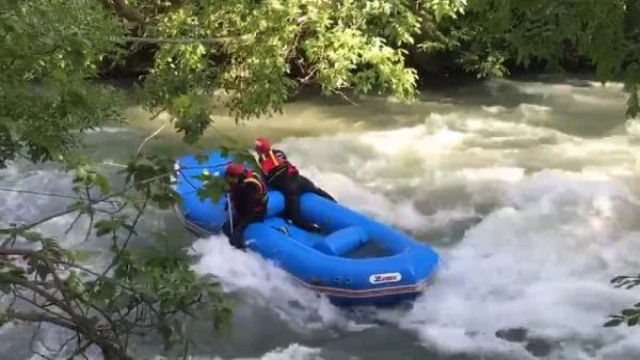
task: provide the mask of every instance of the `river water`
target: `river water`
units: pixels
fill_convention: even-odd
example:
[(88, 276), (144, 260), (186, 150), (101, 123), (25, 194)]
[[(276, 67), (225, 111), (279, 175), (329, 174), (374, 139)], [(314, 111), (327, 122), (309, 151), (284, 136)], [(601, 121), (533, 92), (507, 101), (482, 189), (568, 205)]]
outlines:
[[(357, 98), (358, 106), (318, 99), (302, 100), (286, 107), (284, 114), (235, 127), (230, 119), (218, 118), (216, 128), (248, 143), (257, 133), (271, 136), (308, 177), (337, 197), (340, 202), (404, 230), (436, 247), (443, 257), (439, 277), (412, 309), (341, 311), (291, 282), (287, 276), (256, 256), (233, 251), (222, 238), (197, 239), (193, 245), (197, 271), (221, 276), (226, 290), (239, 296), (231, 331), (214, 337), (206, 328), (193, 327), (199, 338), (198, 359), (434, 359), (640, 359), (640, 330), (632, 328), (603, 329), (606, 316), (638, 301), (638, 291), (613, 289), (607, 281), (614, 275), (636, 273), (640, 267), (640, 125), (623, 119), (625, 98), (617, 84), (604, 87), (586, 82), (549, 83), (500, 81), (424, 94), (420, 103), (408, 106), (387, 99)], [(133, 110), (130, 129), (108, 129), (87, 135), (94, 155), (104, 160), (121, 160), (157, 124), (135, 119), (140, 111)], [(50, 168), (15, 164), (0, 173), (0, 187), (61, 193), (68, 191), (68, 177)], [(67, 206), (64, 199), (4, 191), (0, 197), (0, 220), (4, 223), (30, 221)], [(29, 351), (29, 328), (6, 326), (1, 329), (0, 358), (8, 360), (41, 359)], [(61, 237), (67, 246), (100, 247), (96, 241), (83, 242), (85, 222), (64, 234), (73, 215), (44, 224), (40, 230)], [(151, 212), (142, 226), (185, 243), (190, 238), (170, 212)], [(186, 149), (168, 134), (151, 145), (154, 150), (179, 154)], [(61, 332), (47, 327), (40, 332), (38, 348), (63, 341)], [(518, 327), (528, 331), (514, 331), (507, 341), (495, 333)], [(156, 348), (147, 343), (140, 354), (152, 354)], [(210, 132), (206, 142), (219, 141), (219, 133)]]

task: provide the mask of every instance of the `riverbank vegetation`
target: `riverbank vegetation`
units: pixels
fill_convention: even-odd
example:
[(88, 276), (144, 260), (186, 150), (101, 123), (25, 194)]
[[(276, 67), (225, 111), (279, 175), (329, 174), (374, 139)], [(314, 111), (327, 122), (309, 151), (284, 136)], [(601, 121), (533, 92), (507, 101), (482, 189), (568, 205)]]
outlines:
[[(106, 124), (123, 123), (124, 95), (102, 80), (132, 78), (136, 88), (134, 101), (152, 114), (166, 113), (184, 141), (194, 145), (211, 122), (212, 106), (225, 107), (238, 122), (275, 113), (303, 86), (318, 86), (325, 95), (338, 94), (347, 89), (363, 93), (387, 93), (407, 102), (415, 98), (417, 86), (443, 76), (498, 77), (525, 70), (592, 71), (599, 81), (624, 80), (629, 97), (627, 116), (637, 116), (640, 44), (638, 0), (525, 1), (521, 0), (349, 0), (345, 1), (303, 0), (233, 0), (225, 1), (165, 0), (7, 0), (0, 3), (0, 167), (15, 161), (51, 162), (76, 175), (71, 185), (77, 199), (67, 209), (29, 224), (4, 224), (0, 234), (0, 287), (5, 307), (1, 315), (4, 322), (50, 323), (65, 329), (71, 336), (63, 352), (81, 354), (96, 346), (108, 360), (135, 357), (130, 338), (154, 331), (163, 338), (167, 350), (178, 343), (186, 353), (190, 343), (185, 328), (187, 319), (205, 312), (217, 327), (226, 323), (231, 309), (214, 280), (198, 278), (190, 268), (190, 259), (183, 250), (132, 249), (129, 243), (138, 237), (138, 224), (148, 207), (167, 209), (179, 200), (171, 188), (172, 160), (146, 153), (144, 142), (120, 172), (127, 180), (122, 188), (111, 184), (103, 169), (82, 155), (83, 133)], [(61, 246), (58, 239), (37, 232), (38, 226), (54, 218), (75, 213), (74, 227), (82, 217), (88, 225), (87, 239), (99, 237), (111, 254), (107, 263), (98, 270), (88, 266), (79, 252)], [(615, 321), (636, 325), (639, 313), (627, 310)]]

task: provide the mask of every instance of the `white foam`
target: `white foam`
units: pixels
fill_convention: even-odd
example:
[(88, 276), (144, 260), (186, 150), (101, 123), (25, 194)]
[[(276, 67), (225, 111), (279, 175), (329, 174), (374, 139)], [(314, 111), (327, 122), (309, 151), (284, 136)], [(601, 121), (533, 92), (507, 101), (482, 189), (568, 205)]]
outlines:
[(297, 344), (292, 344), (284, 348), (278, 348), (271, 351), (258, 358), (237, 358), (234, 360), (323, 360), (323, 357), (320, 356), (320, 349), (307, 347)]
[(499, 106), (495, 105), (497, 106), (481, 106), (482, 110), (487, 112), (491, 114), (497, 114), (506, 112), (508, 110), (503, 106)]
[(495, 337), (495, 331), (507, 328), (526, 327), (535, 335), (552, 341), (577, 342), (598, 341), (613, 344), (621, 338), (640, 340), (640, 329), (606, 329), (601, 326), (607, 315), (636, 302), (640, 292), (614, 289), (608, 283), (609, 278), (639, 266), (640, 244), (636, 233), (621, 232), (616, 221), (616, 211), (638, 211), (637, 205), (629, 204), (627, 191), (610, 183), (576, 179), (556, 174), (543, 173), (520, 183), (512, 184), (506, 189), (517, 208), (506, 207), (489, 215), (483, 222), (468, 232), (463, 242), (457, 247), (443, 254), (443, 265), (438, 280), (410, 315), (401, 322), (402, 326), (416, 331), (425, 343), (445, 351), (502, 351), (506, 353), (522, 349)]
[(239, 251), (230, 246), (225, 236), (214, 236), (209, 238), (199, 240), (193, 244), (193, 253), (203, 255), (194, 267), (197, 272), (204, 274), (212, 274), (219, 278), (226, 292), (247, 292), (251, 295), (246, 297), (246, 301), (255, 302), (259, 305), (272, 308), (283, 319), (288, 321), (302, 331), (312, 330), (320, 328), (340, 328), (345, 330), (356, 331), (368, 328), (347, 320), (338, 309), (332, 306), (325, 297), (320, 297), (300, 284), (289, 275), (255, 253)]
[[(320, 349), (307, 347), (296, 343), (294, 343), (284, 347), (280, 347), (270, 351), (259, 357), (248, 358), (246, 357), (240, 357), (229, 359), (228, 360), (324, 360), (324, 358), (320, 356)], [(186, 360), (227, 360), (227, 359), (219, 357), (210, 357), (196, 356), (194, 357), (190, 357)], [(169, 360), (163, 357), (156, 357), (155, 360)]]
[(102, 128), (88, 130), (84, 132), (87, 133), (91, 134), (98, 133), (109, 133), (113, 134), (114, 133), (131, 132), (132, 130), (128, 128), (116, 127), (100, 127)]

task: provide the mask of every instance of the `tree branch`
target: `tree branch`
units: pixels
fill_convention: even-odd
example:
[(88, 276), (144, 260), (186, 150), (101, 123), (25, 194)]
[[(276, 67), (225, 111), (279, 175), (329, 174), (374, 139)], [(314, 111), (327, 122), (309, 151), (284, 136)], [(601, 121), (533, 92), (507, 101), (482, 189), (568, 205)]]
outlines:
[[(132, 189), (137, 185), (143, 184), (147, 184), (165, 177), (171, 176), (173, 174), (169, 172), (170, 173), (162, 174), (144, 180), (137, 184), (132, 184), (128, 186), (123, 190), (100, 198), (95, 200), (91, 200), (81, 206), (76, 206), (70, 207), (64, 210), (42, 218), (32, 223), (10, 229), (0, 229), (0, 234), (5, 233), (17, 233), (28, 230), (54, 219), (74, 212), (80, 210), (84, 207), (94, 205), (99, 203), (106, 202), (111, 199), (123, 195), (128, 191)], [(7, 246), (4, 243), (1, 247)]]
[(90, 341), (86, 341), (81, 345), (79, 344), (77, 348), (67, 359), (67, 360), (71, 360), (75, 359), (78, 355), (83, 355), (85, 359), (89, 360), (88, 359), (86, 355), (84, 353), (90, 346), (94, 344), (94, 343)]
[(73, 309), (69, 309), (64, 302), (54, 296), (31, 281), (14, 276), (7, 273), (2, 273), (0, 276), (1, 282), (12, 283), (16, 285), (20, 286), (31, 291), (45, 299), (63, 311), (69, 314), (73, 314), (74, 313)]
[(213, 44), (224, 43), (233, 41), (238, 40), (249, 37), (249, 35), (240, 35), (238, 36), (215, 37), (205, 38), (163, 38), (141, 37), (134, 37), (130, 36), (120, 37), (115, 37), (112, 39), (119, 41), (124, 41), (142, 43), (159, 44), (163, 43), (168, 44), (193, 44), (197, 43), (206, 44)]
[(144, 16), (136, 9), (128, 5), (125, 0), (100, 0), (104, 6), (114, 11), (117, 15), (126, 20), (137, 24), (141, 26), (145, 26), (146, 20)]
[(32, 323), (48, 323), (52, 324), (77, 332), (78, 328), (71, 323), (62, 319), (36, 312), (24, 312), (12, 310), (7, 310), (7, 315), (11, 318), (22, 321)]
[[(67, 305), (68, 313), (72, 318), (75, 324), (82, 327), (86, 327), (85, 317), (84, 314), (81, 315), (76, 312), (74, 308), (78, 308), (78, 310), (82, 311), (82, 308), (77, 306), (77, 304), (69, 297), (65, 287), (62, 281), (58, 275), (55, 267), (50, 264), (46, 259), (44, 262), (49, 268), (51, 274), (54, 280), (55, 285), (57, 286), (62, 296), (63, 300)], [(85, 331), (89, 331), (88, 326)]]
[(141, 153), (147, 143), (159, 134), (166, 128), (168, 124), (164, 124), (151, 134), (144, 139), (139, 146), (133, 158), (137, 158)]
[(33, 255), (40, 250), (25, 249), (5, 248), (0, 248), (0, 256), (31, 256)]
[(66, 319), (60, 314), (53, 311), (49, 309), (50, 303), (37, 303), (35, 300), (36, 297), (34, 293), (33, 300), (24, 295), (18, 290), (14, 288), (13, 291), (14, 298), (24, 301), (29, 304), (30, 304), (36, 308), (40, 309), (44, 312), (48, 313), (54, 317), (58, 317), (65, 321), (69, 321)]

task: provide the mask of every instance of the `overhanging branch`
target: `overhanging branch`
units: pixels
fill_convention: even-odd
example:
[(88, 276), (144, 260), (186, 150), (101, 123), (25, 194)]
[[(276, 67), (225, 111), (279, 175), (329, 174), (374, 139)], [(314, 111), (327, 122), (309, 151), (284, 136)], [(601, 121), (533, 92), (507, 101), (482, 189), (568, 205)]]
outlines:
[(249, 35), (240, 35), (238, 36), (212, 37), (204, 38), (164, 38), (142, 37), (124, 36), (126, 37), (116, 37), (112, 38), (116, 41), (133, 42), (139, 43), (162, 44), (194, 44), (198, 43), (203, 44), (216, 44), (229, 42), (238, 40), (249, 37)]
[(67, 305), (59, 299), (54, 296), (44, 289), (40, 288), (37, 284), (31, 281), (4, 273), (0, 275), (1, 282), (6, 283), (13, 284), (29, 290), (45, 299), (63, 311), (70, 314), (74, 313), (73, 309), (69, 309)]
[(71, 323), (60, 318), (58, 318), (41, 313), (35, 312), (24, 312), (11, 310), (7, 310), (7, 314), (9, 318), (31, 323), (48, 323), (52, 324), (77, 332), (78, 328)]
[(125, 0), (100, 0), (105, 6), (115, 12), (119, 16), (128, 21), (144, 26), (146, 22), (145, 17), (137, 10), (131, 6), (129, 6)]

